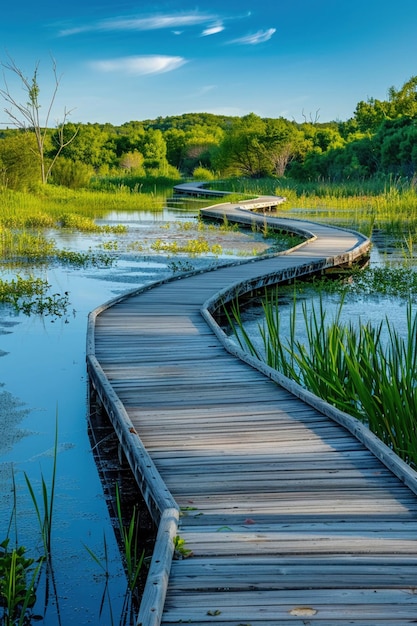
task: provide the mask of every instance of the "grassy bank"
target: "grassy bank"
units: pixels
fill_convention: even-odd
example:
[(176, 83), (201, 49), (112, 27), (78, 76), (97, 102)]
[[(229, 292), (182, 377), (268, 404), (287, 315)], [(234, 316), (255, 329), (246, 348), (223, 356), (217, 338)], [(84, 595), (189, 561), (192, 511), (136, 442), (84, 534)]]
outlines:
[(417, 241), (417, 194), (414, 185), (401, 179), (384, 179), (359, 182), (331, 183), (322, 182), (310, 183), (301, 183), (288, 179), (262, 179), (258, 180), (240, 179), (233, 179), (212, 183), (211, 187), (227, 188), (236, 192), (280, 195), (286, 197), (287, 201), (279, 207), (280, 214), (299, 214), (304, 218), (331, 222), (340, 226), (354, 228), (369, 236), (375, 227), (389, 234), (396, 235), (403, 233), (410, 235), (413, 241)]

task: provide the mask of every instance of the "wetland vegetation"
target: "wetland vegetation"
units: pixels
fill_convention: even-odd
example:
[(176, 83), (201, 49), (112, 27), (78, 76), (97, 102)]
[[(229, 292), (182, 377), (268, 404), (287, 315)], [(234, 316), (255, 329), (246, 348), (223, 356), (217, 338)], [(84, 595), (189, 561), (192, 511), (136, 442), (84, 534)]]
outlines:
[[(117, 128), (109, 124), (66, 124), (45, 130), (44, 163), (49, 174), (44, 180), (33, 152), (33, 128), (0, 130), (0, 355), (7, 366), (1, 374), (0, 415), (3, 437), (0, 447), (1, 520), (5, 535), (0, 537), (0, 623), (5, 626), (41, 621), (48, 626), (78, 624), (81, 611), (84, 624), (130, 623), (132, 593), (147, 558), (135, 540), (140, 507), (135, 501), (122, 521), (122, 500), (114, 489), (123, 471), (117, 464), (115, 447), (99, 471), (104, 475), (110, 471), (113, 488), (101, 487), (92, 454), (113, 440), (108, 432), (88, 439), (84, 347), (87, 313), (100, 303), (128, 289), (177, 273), (288, 247), (287, 238), (266, 232), (243, 232), (226, 223), (215, 226), (198, 221), (198, 208), (218, 201), (213, 199), (177, 200), (170, 198), (173, 185), (191, 177), (233, 192), (230, 201), (259, 194), (286, 196), (286, 202), (277, 209), (280, 216), (308, 218), (358, 230), (372, 238), (371, 268), (345, 277), (349, 293), (339, 296), (340, 283), (317, 281), (311, 299), (298, 285), (295, 298), (301, 311), (291, 313), (294, 290), (285, 309), (268, 298), (263, 305), (262, 345), (256, 343), (251, 329), (242, 331), (253, 353), (315, 391), (365, 422), (413, 468), (417, 463), (416, 416), (417, 323), (415, 314), (417, 221), (417, 122), (416, 77), (399, 89), (390, 89), (388, 101), (359, 102), (350, 121), (300, 124), (283, 119), (263, 119), (253, 114), (239, 118), (200, 113), (127, 123)], [(342, 309), (372, 302), (382, 307), (384, 321), (342, 323)], [(57, 404), (59, 416), (59, 441), (52, 438)], [(295, 331), (298, 318), (304, 322), (304, 340)], [(332, 308), (337, 312), (329, 325), (327, 311)], [(240, 325), (243, 312), (236, 310), (235, 325)], [(281, 339), (285, 319), (288, 342)], [(405, 315), (401, 331), (399, 305)], [(367, 387), (366, 399), (359, 392)]]

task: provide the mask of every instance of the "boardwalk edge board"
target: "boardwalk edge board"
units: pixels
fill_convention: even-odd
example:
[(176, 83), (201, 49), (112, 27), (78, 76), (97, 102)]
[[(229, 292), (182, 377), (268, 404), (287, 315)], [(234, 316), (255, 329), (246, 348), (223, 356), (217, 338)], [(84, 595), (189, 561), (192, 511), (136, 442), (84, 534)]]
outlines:
[[(161, 622), (174, 552), (174, 540), (178, 532), (179, 508), (145, 448), (126, 411), (95, 356), (95, 323), (98, 315), (115, 304), (163, 284), (217, 269), (211, 268), (172, 277), (132, 291), (105, 303), (89, 314), (87, 341), (87, 368), (90, 381), (91, 392), (99, 397), (109, 416), (152, 515), (158, 526), (158, 534), (142, 601), (137, 620), (137, 626), (158, 626)], [(272, 285), (301, 275), (305, 275), (336, 266), (349, 265), (369, 252), (370, 241), (362, 235), (358, 235), (356, 246), (342, 254), (327, 257), (273, 273), (262, 274), (251, 280), (237, 282), (221, 290), (200, 306), (201, 315), (227, 351), (260, 372), (321, 413), (346, 428), (409, 488), (413, 493), (417, 494), (417, 474), (374, 435), (358, 420), (338, 410), (299, 386), (294, 382), (243, 351), (225, 335), (215, 320), (215, 312), (232, 299), (259, 288)], [(293, 220), (286, 221), (277, 218), (253, 215), (249, 206), (242, 207), (243, 202), (234, 207), (233, 220), (250, 225), (254, 219), (265, 221), (272, 227), (297, 232)], [(229, 220), (227, 203), (202, 210), (203, 215), (220, 219), (225, 215)], [(275, 205), (271, 197), (255, 199), (251, 202), (263, 208), (278, 205), (283, 199), (278, 197)], [(180, 193), (202, 193), (202, 183), (181, 186)], [(304, 228), (300, 219), (300, 232), (310, 241), (315, 237), (314, 232)], [(231, 263), (227, 265), (240, 265), (258, 260), (245, 260)], [(228, 195), (226, 191), (216, 195)]]

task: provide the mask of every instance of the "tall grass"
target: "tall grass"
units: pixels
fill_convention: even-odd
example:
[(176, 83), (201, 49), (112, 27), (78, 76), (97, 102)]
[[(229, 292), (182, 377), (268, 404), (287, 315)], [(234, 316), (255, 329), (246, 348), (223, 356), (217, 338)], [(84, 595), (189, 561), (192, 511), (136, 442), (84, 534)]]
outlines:
[(239, 343), (255, 356), (331, 404), (364, 422), (376, 435), (413, 468), (417, 468), (417, 314), (413, 314), (411, 300), (407, 304), (407, 330), (405, 338), (398, 333), (388, 318), (375, 326), (370, 323), (360, 323), (357, 327), (352, 323), (341, 323), (343, 297), (332, 320), (327, 320), (322, 298), (308, 310), (306, 303), (302, 305), (303, 326), (307, 339), (303, 341), (298, 339), (295, 330), (297, 316), (295, 302), (290, 312), (290, 332), (285, 338), (280, 330), (282, 313), (276, 297), (264, 299), (265, 323), (260, 327), (263, 349), (259, 349), (243, 327), (239, 306), (235, 304), (230, 316), (235, 334), (239, 337)]
[(87, 217), (93, 219), (101, 217), (110, 211), (146, 210), (151, 211), (161, 211), (165, 204), (166, 194), (162, 193), (140, 193), (131, 190), (127, 187), (116, 187), (109, 190), (72, 190), (62, 187), (46, 186), (35, 193), (29, 193), (0, 189), (0, 225), (16, 228), (44, 228), (59, 227), (63, 216), (70, 214)]
[(44, 554), (36, 560), (26, 556), (26, 547), (18, 546), (16, 504), (16, 486), (13, 475), (13, 484), (14, 506), (8, 530), (8, 535), (12, 526), (12, 519), (15, 518), (16, 547), (9, 549), (10, 539), (9, 535), (0, 544), (0, 608), (3, 608), (3, 616), (0, 612), (0, 623), (6, 626), (21, 626), (30, 623), (31, 616), (29, 611), (36, 603), (36, 589), (43, 562), (46, 560), (48, 564), (48, 570), (52, 576), (51, 559), (51, 543), (56, 474), (58, 439), (58, 428), (56, 423), (53, 464), (51, 483), (49, 489), (42, 473), (42, 497), (38, 499), (28, 475), (24, 473), (25, 480), (33, 503), (41, 532)]
[(24, 474), (25, 479), (35, 510), (40, 530), (46, 558), (50, 561), (52, 553), (52, 527), (55, 495), (58, 445), (58, 415), (56, 415), (55, 436), (53, 450), (53, 463), (51, 477), (49, 488), (42, 472), (41, 474), (41, 497), (37, 496), (33, 486), (26, 472)]
[(358, 181), (348, 181), (341, 183), (334, 183), (323, 181), (302, 183), (286, 178), (280, 179), (273, 178), (260, 180), (240, 179), (222, 181), (226, 187), (236, 192), (280, 195), (286, 197), (287, 201), (278, 208), (281, 215), (301, 214), (305, 218), (330, 221), (338, 225), (357, 229), (369, 236), (374, 227), (386, 230), (394, 234), (408, 232), (415, 242), (417, 239), (417, 193), (415, 188), (410, 182), (400, 179), (386, 178)]
[(124, 558), (127, 574), (128, 587), (132, 594), (136, 590), (140, 574), (144, 563), (145, 553), (144, 549), (140, 549), (140, 543), (138, 533), (137, 508), (134, 508), (128, 526), (125, 525), (122, 511), (120, 491), (116, 482), (116, 505), (117, 515), (124, 553)]

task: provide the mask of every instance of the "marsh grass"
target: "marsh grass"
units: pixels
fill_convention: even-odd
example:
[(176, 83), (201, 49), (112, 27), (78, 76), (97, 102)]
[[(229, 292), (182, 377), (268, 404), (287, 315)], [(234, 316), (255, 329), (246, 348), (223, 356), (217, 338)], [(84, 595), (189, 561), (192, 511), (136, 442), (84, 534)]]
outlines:
[(134, 507), (129, 523), (125, 526), (122, 510), (120, 491), (116, 482), (116, 509), (119, 526), (124, 552), (124, 558), (127, 574), (127, 578), (129, 590), (133, 593), (137, 590), (137, 586), (140, 574), (144, 563), (145, 555), (145, 550), (140, 548), (140, 542), (138, 534), (139, 528), (137, 517), (137, 509)]
[(24, 313), (29, 316), (35, 314), (43, 316), (51, 316), (55, 318), (63, 317), (67, 312), (69, 305), (69, 296), (68, 292), (61, 293), (49, 293), (51, 285), (46, 280), (29, 275), (26, 279), (17, 274), (16, 277), (10, 280), (4, 280), (0, 279), (0, 303), (12, 307), (15, 311)]
[(110, 191), (119, 193), (127, 190), (137, 194), (156, 194), (157, 192), (167, 194), (172, 193), (172, 188), (177, 184), (183, 182), (181, 178), (175, 178), (168, 176), (152, 176), (147, 177), (141, 176), (135, 176), (127, 173), (122, 176), (106, 176), (96, 177), (92, 182), (93, 189), (104, 192)]
[(53, 450), (53, 463), (49, 488), (42, 472), (41, 473), (41, 496), (37, 496), (33, 485), (25, 471), (24, 475), (25, 479), (36, 514), (41, 534), (45, 556), (49, 562), (52, 555), (52, 527), (55, 496), (57, 464), (58, 438), (58, 416), (57, 414), (55, 425), (55, 434)]
[(9, 549), (10, 538), (7, 538), (0, 543), (0, 608), (3, 612), (3, 616), (0, 619), (0, 623), (6, 626), (23, 626), (28, 620), (28, 610), (32, 608), (36, 601), (36, 582), (42, 563), (42, 558), (37, 560), (26, 557), (26, 548), (22, 546)]
[(72, 190), (62, 187), (56, 187), (49, 185), (33, 193), (27, 193), (0, 189), (0, 226), (16, 229), (35, 229), (68, 227), (89, 232), (93, 230), (102, 232), (103, 228), (94, 224), (94, 220), (102, 217), (110, 211), (161, 211), (165, 205), (166, 193), (139, 193), (128, 188), (115, 188), (106, 191), (94, 190)]
[(3, 262), (9, 260), (14, 260), (18, 259), (22, 262), (32, 262), (47, 259), (56, 253), (56, 247), (54, 241), (47, 238), (47, 236), (41, 233), (32, 233), (25, 231), (16, 231), (12, 229), (0, 227), (0, 256)]
[[(120, 535), (127, 581), (127, 588), (119, 621), (119, 626), (124, 626), (128, 623), (133, 624), (135, 618), (134, 607), (139, 601), (139, 593), (138, 584), (145, 562), (145, 550), (140, 548), (138, 517), (136, 507), (134, 508), (127, 525), (125, 524), (119, 487), (117, 483), (115, 497), (117, 521)], [(105, 578), (105, 583), (101, 600), (99, 613), (101, 618), (106, 602), (109, 609), (109, 618), (111, 626), (116, 623), (113, 610), (110, 589), (110, 565), (106, 537), (104, 533), (103, 542), (103, 557), (98, 556), (90, 547), (84, 544), (86, 550), (101, 570)]]
[(197, 239), (191, 239), (184, 242), (172, 241), (168, 241), (160, 239), (156, 239), (150, 246), (151, 249), (156, 252), (161, 252), (169, 254), (178, 254), (185, 253), (191, 257), (195, 257), (200, 255), (209, 253), (217, 256), (222, 254), (223, 250), (221, 244), (211, 244), (204, 238), (201, 237)]
[[(413, 241), (417, 241), (417, 193), (413, 184), (406, 180), (390, 178), (334, 183), (323, 181), (301, 183), (288, 178), (278, 179), (274, 178), (254, 180), (235, 178), (223, 182), (227, 187), (237, 193), (277, 195), (286, 197), (286, 202), (278, 207), (279, 214), (300, 214), (307, 219), (326, 220), (343, 227), (355, 228), (369, 237), (374, 227), (393, 233), (410, 233)], [(220, 186), (222, 181), (216, 181), (212, 187)]]
[[(0, 607), (3, 611), (3, 615), (0, 614), (0, 623), (4, 626), (22, 626), (31, 622), (33, 616), (30, 612), (37, 600), (36, 593), (42, 566), (46, 559), (48, 567), (48, 574), (54, 584), (53, 573), (51, 565), (51, 538), (55, 488), (58, 440), (58, 423), (56, 418), (56, 423), (52, 475), (49, 490), (43, 475), (41, 475), (42, 491), (42, 497), (38, 499), (28, 475), (24, 473), (25, 480), (33, 503), (41, 532), (44, 553), (37, 559), (26, 557), (26, 547), (18, 545), (17, 511), (16, 485), (13, 474), (13, 507), (6, 539), (0, 543)], [(9, 534), (13, 524), (13, 519), (16, 545), (13, 549), (9, 549), (10, 539)], [(50, 586), (48, 581), (47, 590)]]
[(85, 544), (83, 544), (85, 548), (92, 558), (103, 572), (105, 579), (105, 583), (99, 609), (99, 616), (102, 617), (103, 612), (106, 600), (109, 608), (109, 617), (111, 626), (115, 623), (109, 585), (110, 575), (110, 567), (108, 549), (106, 537), (104, 532), (103, 539), (103, 551), (104, 557), (101, 559), (90, 547)]
[(306, 337), (306, 341), (298, 339), (295, 331), (297, 311), (295, 299), (290, 314), (290, 332), (284, 337), (281, 331), (281, 312), (277, 294), (264, 299), (265, 322), (259, 329), (264, 349), (259, 349), (244, 329), (238, 303), (234, 304), (229, 316), (233, 332), (238, 338), (239, 344), (253, 355), (331, 404), (366, 423), (370, 429), (397, 454), (413, 468), (417, 468), (417, 426), (415, 418), (417, 414), (417, 313), (413, 314), (411, 299), (407, 303), (406, 337), (401, 336), (387, 317), (379, 324), (373, 325), (369, 322), (356, 325), (341, 323), (341, 317), (344, 301), (343, 296), (332, 320), (328, 320), (322, 298), (309, 309), (306, 303), (302, 304), (303, 327)]

